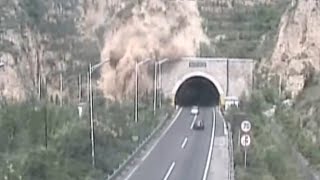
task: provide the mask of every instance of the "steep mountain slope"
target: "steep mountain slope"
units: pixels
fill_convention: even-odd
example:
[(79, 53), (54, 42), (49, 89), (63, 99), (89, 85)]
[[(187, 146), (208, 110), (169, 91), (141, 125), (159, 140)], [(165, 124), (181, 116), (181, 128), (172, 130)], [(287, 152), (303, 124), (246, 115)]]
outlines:
[(285, 90), (292, 92), (292, 96), (296, 96), (300, 90), (302, 90), (307, 79), (311, 74), (312, 70), (319, 70), (320, 66), (320, 33), (319, 35), (320, 27), (320, 2), (317, 0), (302, 1), (304, 0), (297, 0), (291, 2), (291, 7), (282, 18), (278, 41), (271, 59), (270, 64), (267, 63), (273, 71), (281, 75), (286, 81), (284, 82)]
[[(24, 97), (34, 96), (38, 90), (39, 81), (43, 86), (48, 83), (49, 95), (55, 95), (59, 87), (58, 77), (59, 73), (63, 73), (63, 77), (69, 76), (81, 68), (79, 64), (87, 64), (89, 58), (99, 60), (100, 53), (95, 36), (85, 36), (87, 32), (85, 28), (87, 23), (91, 21), (86, 19), (87, 15), (87, 11), (91, 9), (90, 5), (85, 5), (85, 1), (75, 1), (71, 0), (63, 1), (56, 0), (52, 1), (28, 0), (3, 0), (0, 7), (1, 21), (0, 43), (1, 47), (0, 54), (0, 59), (5, 65), (1, 73), (0, 83), (6, 96), (11, 97), (18, 100)], [(64, 94), (68, 94), (68, 88), (65, 88)], [(41, 91), (46, 92), (43, 87)]]
[[(2, 47), (0, 51), (1, 60), (6, 66), (2, 69), (0, 82), (4, 95), (18, 100), (24, 97), (34, 96), (39, 92), (48, 93), (51, 100), (59, 99), (63, 96), (67, 97), (76, 96), (77, 78), (80, 71), (84, 80), (89, 61), (95, 63), (111, 58), (111, 66), (106, 66), (102, 70), (102, 78), (99, 84), (106, 96), (116, 97), (117, 99), (124, 98), (131, 90), (133, 83), (131, 83), (133, 63), (148, 58), (154, 58), (155, 53), (159, 57), (178, 57), (184, 55), (195, 55), (199, 41), (206, 41), (206, 37), (203, 33), (196, 2), (189, 2), (137, 0), (133, 1), (121, 0), (75, 1), (71, 0), (63, 1), (57, 0), (51, 1), (13, 0), (15, 1), (4, 0), (0, 9), (1, 21), (0, 43)], [(146, 83), (140, 88), (147, 88), (151, 83), (146, 69), (142, 69), (142, 77)], [(61, 87), (59, 80), (62, 74), (63, 85), (63, 92), (58, 91)]]
[[(6, 96), (21, 99), (25, 97), (35, 96), (41, 82), (41, 92), (48, 93), (50, 99), (58, 99), (62, 96), (69, 97), (77, 96), (74, 91), (77, 86), (77, 77), (80, 71), (84, 80), (89, 61), (96, 63), (102, 60), (111, 59), (111, 66), (104, 66), (99, 84), (105, 95), (118, 99), (129, 95), (133, 86), (132, 75), (134, 62), (150, 57), (171, 57), (175, 58), (187, 55), (245, 57), (263, 59), (271, 54), (278, 28), (277, 24), (283, 11), (288, 6), (288, 1), (272, 0), (253, 1), (249, 0), (202, 1), (198, 3), (187, 1), (180, 2), (159, 0), (155, 1), (146, 0), (142, 1), (115, 0), (79, 1), (68, 0), (64, 1), (56, 0), (48, 2), (44, 1), (18, 0), (1, 0), (1, 4), (0, 61), (5, 63), (5, 67), (0, 70), (0, 83), (1, 93)], [(281, 26), (277, 44), (270, 61), (265, 61), (265, 65), (283, 76), (285, 86), (287, 91), (292, 91), (294, 95), (303, 88), (305, 79), (310, 76), (309, 69), (319, 69), (319, 37), (317, 33), (319, 26), (319, 1), (292, 1), (290, 7), (281, 20)], [(151, 81), (146, 68), (141, 68), (141, 88), (150, 88)], [(61, 73), (63, 78), (63, 92), (59, 91), (60, 87), (59, 78)], [(203, 45), (209, 42), (211, 45)]]

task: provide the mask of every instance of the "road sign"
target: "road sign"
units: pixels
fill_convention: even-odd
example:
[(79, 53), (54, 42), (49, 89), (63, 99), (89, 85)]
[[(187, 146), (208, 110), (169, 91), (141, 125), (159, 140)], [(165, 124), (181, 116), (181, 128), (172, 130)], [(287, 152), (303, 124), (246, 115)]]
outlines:
[(241, 130), (246, 133), (250, 131), (251, 129), (251, 124), (248, 120), (244, 120), (243, 122), (242, 120), (241, 126)]
[(249, 135), (245, 134), (243, 136), (242, 134), (241, 141), (241, 145), (245, 147), (249, 146), (251, 142), (251, 139)]

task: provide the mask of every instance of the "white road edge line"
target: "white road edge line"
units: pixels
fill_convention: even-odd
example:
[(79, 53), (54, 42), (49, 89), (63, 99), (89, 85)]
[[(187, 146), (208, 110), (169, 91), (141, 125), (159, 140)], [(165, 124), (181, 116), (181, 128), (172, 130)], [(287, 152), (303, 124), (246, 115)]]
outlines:
[(227, 126), (225, 120), (224, 121), (224, 134), (226, 137), (228, 133), (227, 129)]
[(190, 127), (190, 129), (192, 129), (197, 118), (197, 115), (198, 114), (194, 115), (194, 117)]
[[(226, 136), (228, 134), (227, 125), (225, 119), (226, 118), (223, 118), (224, 130), (224, 135)], [(221, 117), (223, 117), (223, 116), (220, 110), (218, 111), (220, 112), (218, 112)]]
[(212, 155), (213, 145), (215, 132), (216, 116), (215, 109), (213, 109), (213, 117), (212, 130), (210, 144), (209, 150), (207, 158), (206, 165), (203, 176), (202, 180), (207, 180), (208, 176), (209, 169)]
[(172, 172), (175, 166), (175, 162), (172, 162), (172, 163), (165, 176), (163, 180), (167, 180)]
[(141, 162), (131, 171), (125, 179), (126, 180), (128, 180), (134, 173), (142, 163), (149, 155), (153, 150), (159, 142), (164, 136), (171, 127), (176, 121), (180, 115), (182, 111), (182, 108), (180, 108), (178, 112), (172, 121), (169, 125), (161, 135), (155, 142), (149, 150), (143, 157)]
[(181, 147), (183, 150), (186, 145), (188, 140), (188, 139), (186, 136), (181, 146)]

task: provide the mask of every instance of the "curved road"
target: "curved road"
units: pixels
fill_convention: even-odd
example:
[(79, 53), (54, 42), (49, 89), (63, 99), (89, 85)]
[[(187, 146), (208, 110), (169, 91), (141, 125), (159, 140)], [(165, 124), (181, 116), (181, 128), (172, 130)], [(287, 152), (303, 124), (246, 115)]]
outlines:
[[(211, 159), (209, 156), (209, 150), (213, 140), (214, 134), (223, 134), (223, 122), (217, 113), (215, 113), (214, 108), (208, 108), (199, 108), (199, 116), (194, 116), (190, 114), (190, 108), (183, 108), (180, 112), (168, 127), (167, 131), (164, 132), (156, 144), (149, 151), (135, 169), (134, 168), (125, 180), (200, 180), (204, 180), (205, 171), (209, 168), (207, 166)], [(190, 129), (196, 118), (202, 118), (205, 126), (204, 130), (197, 131)], [(214, 124), (216, 128), (212, 128)]]

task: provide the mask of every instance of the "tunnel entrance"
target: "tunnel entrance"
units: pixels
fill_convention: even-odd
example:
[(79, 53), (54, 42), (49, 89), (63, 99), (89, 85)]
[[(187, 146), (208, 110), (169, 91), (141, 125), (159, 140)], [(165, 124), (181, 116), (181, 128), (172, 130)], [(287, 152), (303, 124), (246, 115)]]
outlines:
[(215, 84), (208, 79), (204, 77), (200, 76), (194, 76), (185, 80), (180, 86), (177, 91), (175, 95), (175, 100), (174, 98), (175, 105), (182, 106), (182, 107), (198, 105), (196, 106), (214, 106), (219, 104), (220, 94)]

